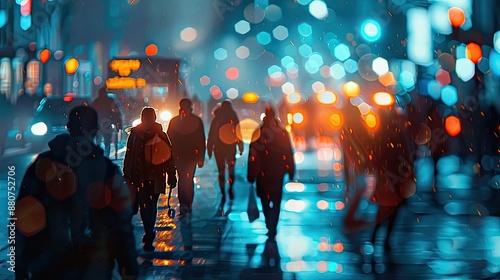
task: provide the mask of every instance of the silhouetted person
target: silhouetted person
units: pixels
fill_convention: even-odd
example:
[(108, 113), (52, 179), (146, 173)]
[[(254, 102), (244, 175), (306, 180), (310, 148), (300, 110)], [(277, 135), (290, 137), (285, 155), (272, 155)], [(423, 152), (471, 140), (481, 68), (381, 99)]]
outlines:
[(138, 265), (131, 219), (132, 215), (130, 192), (118, 167), (103, 155), (103, 151), (93, 143), (97, 131), (98, 123), (96, 111), (88, 106), (76, 106), (69, 113), (67, 127), (70, 134), (60, 134), (48, 143), (50, 150), (39, 154), (37, 158), (28, 168), (22, 181), (16, 204), (17, 229), (16, 240), (16, 279), (111, 279), (114, 265), (116, 260), (121, 272), (130, 275), (137, 275)]
[[(156, 114), (154, 108), (146, 107), (141, 112), (141, 124), (131, 129), (127, 142), (127, 147), (124, 159), (124, 164), (123, 169), (124, 175), (132, 189), (136, 194), (136, 201), (140, 209), (140, 215), (143, 222), (145, 233), (142, 238), (144, 250), (149, 252), (154, 251), (153, 242), (156, 236), (154, 228), (157, 217), (157, 205), (160, 194), (165, 194), (167, 181), (170, 188), (175, 188), (177, 183), (175, 164), (172, 156), (166, 161), (161, 163), (152, 162), (152, 157), (146, 157), (147, 151), (145, 145), (158, 134), (159, 138), (170, 146), (172, 146), (166, 134), (162, 129), (162, 125), (156, 122)], [(134, 212), (137, 212), (137, 206), (134, 206)]]
[(222, 204), (226, 201), (225, 182), (226, 164), (229, 174), (229, 196), (230, 200), (234, 200), (234, 191), (233, 187), (235, 178), (234, 168), (236, 160), (236, 148), (238, 145), (239, 154), (243, 154), (243, 141), (239, 139), (236, 132), (239, 121), (238, 117), (232, 106), (231, 102), (227, 100), (222, 102), (221, 106), (214, 110), (214, 117), (211, 123), (208, 136), (207, 147), (207, 152), (210, 159), (213, 152), (217, 165), (218, 173), (218, 180), (222, 196)]
[[(105, 156), (109, 157), (110, 153), (110, 147), (113, 135), (118, 133), (118, 130), (122, 128), (122, 115), (120, 111), (118, 106), (113, 99), (108, 96), (106, 88), (103, 87), (99, 89), (98, 97), (91, 103), (91, 107), (95, 108), (98, 113), (99, 117), (99, 128), (98, 137), (99, 142), (103, 141), (105, 149)], [(115, 138), (115, 154), (116, 156), (116, 151), (118, 148), (117, 141)]]
[(180, 214), (187, 216), (189, 220), (192, 209), (192, 205), (194, 197), (194, 184), (193, 180), (197, 165), (200, 169), (204, 165), (205, 145), (205, 140), (204, 125), (201, 119), (192, 113), (192, 104), (189, 99), (185, 98), (179, 102), (180, 107), (179, 114), (171, 119), (168, 127), (167, 134), (171, 141), (172, 145), (173, 153), (179, 177), (178, 188), (178, 197), (180, 204)]
[(35, 106), (37, 106), (38, 102), (34, 96), (28, 93), (21, 89), (18, 96), (15, 107), (16, 112), (15, 116), (17, 120), (16, 122), (18, 128), (18, 132), (20, 136), (20, 143), (23, 148), (26, 143), (25, 136), (25, 132), (28, 128), (30, 122), (34, 115), (35, 110), (36, 110)]
[(295, 166), (289, 133), (283, 128), (281, 123), (276, 117), (274, 109), (267, 107), (265, 112), (265, 116), (259, 129), (254, 132), (252, 138), (256, 140), (250, 144), (248, 163), (248, 173), (247, 178), (250, 183), (256, 182), (256, 187), (257, 195), (261, 200), (266, 226), (268, 230), (267, 234), (270, 238), (274, 238), (277, 233), (277, 226), (279, 219), (281, 201), (282, 199), (284, 175), (288, 174), (289, 179), (292, 180), (295, 172)]

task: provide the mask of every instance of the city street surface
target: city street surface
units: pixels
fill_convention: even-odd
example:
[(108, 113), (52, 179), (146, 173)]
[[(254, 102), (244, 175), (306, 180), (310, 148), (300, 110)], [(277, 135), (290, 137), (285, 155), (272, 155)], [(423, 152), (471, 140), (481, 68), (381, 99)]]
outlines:
[[(316, 151), (296, 154), (297, 164), (296, 181), (286, 183), (276, 241), (268, 240), (262, 211), (259, 220), (249, 223), (246, 211), (250, 185), (246, 180), (246, 153), (237, 159), (235, 191), (235, 200), (221, 207), (214, 159), (207, 160), (204, 167), (197, 170), (194, 208), (190, 223), (186, 222), (179, 214), (176, 188), (172, 193), (171, 203), (176, 209), (176, 215), (172, 220), (168, 215), (167, 196), (161, 196), (157, 221), (156, 252), (144, 253), (140, 242), (143, 230), (139, 215), (133, 217), (137, 249), (140, 254), (140, 279), (383, 279), (498, 279), (500, 224), (497, 217), (474, 215), (449, 215), (441, 207), (408, 202), (400, 207), (394, 232), (391, 238), (392, 257), (397, 264), (386, 265), (383, 261), (371, 262), (372, 258), (384, 259), (367, 242), (374, 228), (368, 227), (357, 232), (348, 234), (344, 230), (343, 219), (349, 206), (350, 192), (344, 189), (342, 172), (334, 172), (331, 167), (335, 159), (328, 161), (319, 161), (320, 155)], [(8, 166), (16, 166), (16, 181), (18, 188), (25, 168), (35, 158), (32, 153), (23, 153), (24, 149), (10, 149), (1, 160), (1, 182), (0, 202), (7, 208), (6, 174)], [(6, 243), (8, 231), (0, 232), (1, 279), (14, 279), (6, 259), (8, 248)], [(0, 218), (2, 228), (6, 227), (8, 213), (2, 209)], [(183, 250), (184, 242), (193, 243), (193, 252)], [(122, 151), (116, 163), (121, 165)]]

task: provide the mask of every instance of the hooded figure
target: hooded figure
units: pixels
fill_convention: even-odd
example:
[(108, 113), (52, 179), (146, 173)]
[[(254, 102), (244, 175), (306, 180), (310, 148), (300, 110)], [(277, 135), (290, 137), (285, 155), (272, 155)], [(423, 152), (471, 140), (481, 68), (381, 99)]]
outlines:
[(124, 270), (130, 275), (137, 275), (137, 257), (131, 220), (132, 214), (130, 193), (120, 172), (119, 168), (103, 155), (103, 151), (93, 143), (97, 128), (97, 112), (89, 106), (76, 106), (69, 114), (67, 127), (70, 133), (59, 135), (49, 142), (50, 150), (40, 154), (28, 168), (22, 181), (16, 205), (17, 228), (16, 241), (16, 277), (22, 279), (111, 279), (114, 262), (118, 260), (119, 272)]
[(234, 200), (234, 192), (233, 188), (235, 176), (234, 172), (234, 168), (236, 160), (236, 146), (238, 146), (239, 154), (243, 154), (243, 142), (237, 135), (236, 131), (239, 120), (237, 115), (233, 108), (230, 101), (227, 100), (222, 103), (220, 107), (214, 110), (214, 118), (211, 123), (207, 143), (207, 152), (210, 159), (214, 153), (219, 175), (217, 175), (222, 196), (222, 205), (225, 201), (225, 181), (226, 163), (229, 175), (229, 194), (230, 200)]
[(289, 179), (292, 180), (295, 173), (295, 166), (289, 133), (283, 128), (280, 122), (275, 115), (275, 111), (269, 107), (266, 110), (265, 116), (259, 130), (254, 131), (252, 139), (257, 139), (250, 144), (248, 163), (248, 173), (247, 178), (250, 183), (256, 182), (256, 191), (261, 200), (266, 226), (268, 230), (267, 234), (270, 238), (274, 238), (277, 233), (277, 226), (279, 219), (280, 207), (283, 191), (283, 185), (284, 175), (288, 174)]
[(171, 119), (168, 127), (167, 134), (172, 142), (172, 148), (179, 177), (179, 182), (178, 197), (180, 204), (180, 211), (181, 215), (185, 215), (191, 213), (191, 209), (194, 198), (194, 184), (193, 180), (197, 165), (200, 169), (204, 165), (205, 145), (205, 140), (204, 125), (201, 119), (192, 113), (192, 104), (189, 99), (185, 98), (179, 102), (180, 107), (179, 114)]
[(130, 130), (130, 134), (127, 141), (127, 147), (124, 159), (124, 165), (123, 169), (124, 175), (128, 182), (133, 194), (136, 194), (136, 201), (133, 212), (137, 213), (139, 206), (142, 221), (144, 226), (145, 233), (142, 239), (143, 243), (143, 247), (145, 251), (154, 251), (153, 242), (155, 238), (155, 233), (154, 228), (157, 216), (157, 204), (160, 194), (165, 194), (167, 181), (170, 188), (175, 188), (177, 183), (175, 162), (172, 156), (166, 161), (160, 164), (154, 164), (146, 158), (145, 147), (146, 143), (157, 135), (159, 138), (170, 146), (171, 144), (168, 137), (162, 129), (162, 125), (156, 122), (156, 114), (154, 108), (148, 107), (144, 107), (141, 113), (141, 123)]

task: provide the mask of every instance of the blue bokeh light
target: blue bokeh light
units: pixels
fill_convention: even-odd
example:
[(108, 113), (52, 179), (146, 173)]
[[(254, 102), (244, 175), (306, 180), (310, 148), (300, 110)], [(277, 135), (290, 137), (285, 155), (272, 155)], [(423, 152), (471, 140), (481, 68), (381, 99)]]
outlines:
[(362, 36), (366, 41), (373, 42), (378, 40), (381, 36), (381, 28), (379, 24), (375, 20), (369, 19), (364, 22), (361, 27), (361, 32)]
[(221, 61), (226, 59), (227, 57), (227, 51), (223, 48), (218, 48), (218, 49), (214, 51), (214, 58)]
[(343, 61), (344, 61), (349, 58), (351, 54), (348, 46), (344, 44), (338, 44), (334, 49), (334, 55), (338, 60)]
[(458, 100), (458, 95), (457, 91), (455, 87), (450, 85), (446, 85), (448, 86), (444, 86), (441, 90), (441, 98), (444, 104), (448, 105), (449, 106), (453, 106)]
[(262, 45), (268, 45), (271, 41), (271, 36), (268, 32), (262, 31), (256, 35), (256, 40)]
[(235, 31), (240, 34), (245, 34), (249, 32), (251, 28), (250, 27), (250, 23), (248, 21), (244, 20), (240, 20), (239, 22), (235, 24)]

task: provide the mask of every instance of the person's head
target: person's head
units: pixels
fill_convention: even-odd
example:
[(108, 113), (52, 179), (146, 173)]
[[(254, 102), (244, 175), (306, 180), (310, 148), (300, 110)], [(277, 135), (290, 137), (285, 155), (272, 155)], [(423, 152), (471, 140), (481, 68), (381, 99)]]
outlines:
[(92, 138), (96, 135), (98, 128), (98, 116), (96, 110), (89, 106), (85, 105), (81, 105), (73, 108), (70, 112), (68, 117), (67, 128), (71, 136), (87, 136), (88, 138)]
[(224, 100), (221, 105), (221, 108), (224, 110), (228, 110), (232, 109), (232, 104), (230, 100)]
[(148, 129), (152, 127), (152, 126), (155, 122), (157, 118), (155, 109), (152, 107), (144, 107), (141, 112), (141, 122), (144, 126), (144, 127)]
[(192, 104), (191, 100), (187, 98), (182, 98), (179, 103), (180, 111), (181, 114), (184, 115), (192, 113)]

